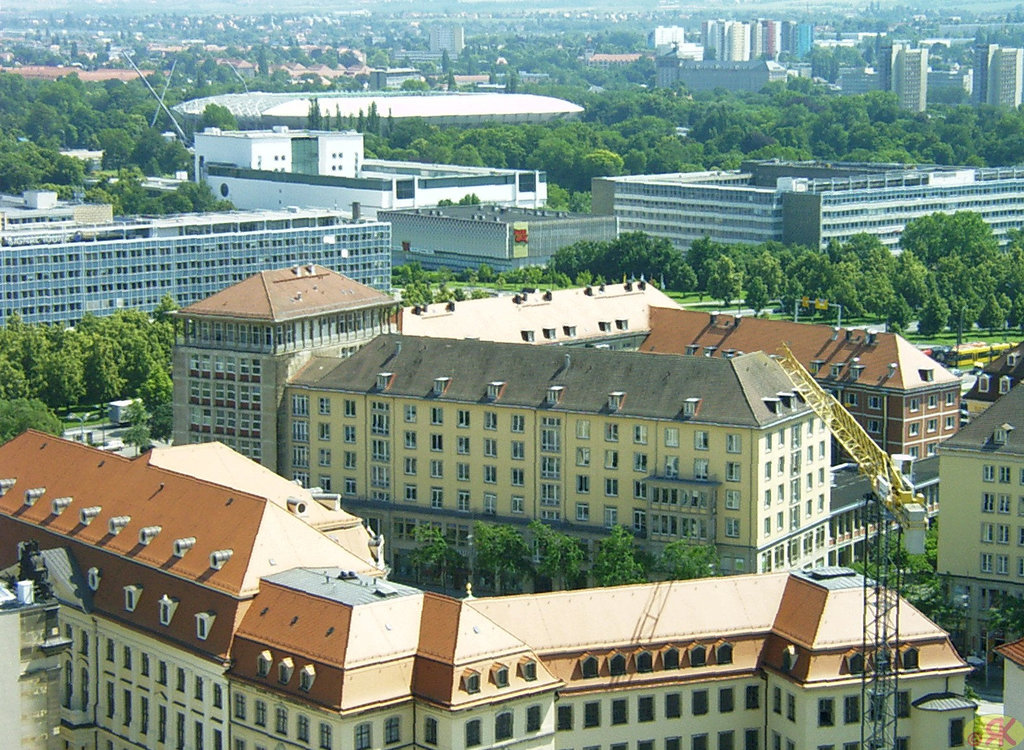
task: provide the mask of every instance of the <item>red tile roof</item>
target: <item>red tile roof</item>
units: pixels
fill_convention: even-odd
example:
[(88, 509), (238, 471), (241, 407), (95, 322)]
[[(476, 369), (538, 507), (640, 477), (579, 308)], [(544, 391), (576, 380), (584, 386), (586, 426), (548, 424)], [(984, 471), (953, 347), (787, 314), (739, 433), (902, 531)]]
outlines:
[[(820, 363), (817, 374), (818, 380), (897, 390), (907, 390), (957, 382), (957, 378), (940, 365), (897, 334), (884, 332), (871, 334), (859, 329), (836, 329), (827, 325), (737, 316), (723, 313), (711, 314), (697, 311), (651, 308), (651, 331), (641, 346), (640, 351), (662, 353), (687, 353), (687, 347), (697, 346), (696, 354), (704, 355), (706, 347), (713, 347), (712, 356), (763, 350), (772, 355), (783, 342), (787, 343), (804, 366), (813, 372), (812, 363)], [(852, 376), (854, 364), (863, 368), (856, 380)], [(839, 376), (832, 376), (832, 367), (842, 365)]]
[(260, 272), (178, 312), (180, 316), (200, 315), (273, 321), (284, 321), (336, 311), (350, 310), (394, 304), (394, 300), (389, 296), (324, 267), (313, 265), (302, 266)]

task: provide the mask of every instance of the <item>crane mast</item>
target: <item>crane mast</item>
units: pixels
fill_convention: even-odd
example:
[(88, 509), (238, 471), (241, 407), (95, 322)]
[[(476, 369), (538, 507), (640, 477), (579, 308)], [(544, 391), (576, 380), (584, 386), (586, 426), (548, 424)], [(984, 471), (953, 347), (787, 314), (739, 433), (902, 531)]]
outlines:
[[(778, 361), (794, 386), (871, 483), (872, 492), (867, 495), (863, 509), (865, 529), (865, 562), (874, 579), (864, 576), (863, 607), (863, 646), (864, 666), (862, 677), (861, 747), (865, 750), (894, 750), (897, 743), (897, 724), (900, 712), (898, 684), (899, 676), (899, 601), (902, 572), (893, 560), (905, 535), (908, 552), (923, 554), (927, 519), (923, 498), (915, 492), (896, 461), (881, 449), (835, 397), (823, 389), (784, 343)], [(873, 543), (869, 543), (868, 533), (873, 525), (876, 535)]]

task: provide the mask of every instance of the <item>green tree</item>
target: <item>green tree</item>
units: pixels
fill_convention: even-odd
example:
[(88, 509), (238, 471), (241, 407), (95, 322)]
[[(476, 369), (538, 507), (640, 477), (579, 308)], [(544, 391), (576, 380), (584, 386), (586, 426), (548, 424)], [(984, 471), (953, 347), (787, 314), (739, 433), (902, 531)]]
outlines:
[(723, 255), (712, 264), (711, 272), (708, 278), (708, 285), (707, 290), (712, 298), (722, 301), (723, 306), (729, 306), (733, 300), (739, 298), (742, 291), (742, 273), (729, 256)]
[(600, 543), (591, 572), (598, 586), (612, 586), (647, 581), (647, 576), (635, 546), (633, 534), (623, 526), (615, 526)]
[(473, 542), (476, 565), (491, 574), (495, 590), (500, 594), (518, 590), (518, 583), (531, 569), (531, 550), (520, 531), (509, 525), (478, 522), (474, 524), (474, 538)]
[(199, 125), (200, 130), (210, 127), (219, 128), (226, 131), (238, 129), (237, 121), (235, 117), (228, 108), (217, 104), (211, 103), (206, 106), (200, 118)]
[(929, 290), (923, 303), (918, 324), (918, 331), (921, 335), (928, 336), (934, 335), (943, 329), (950, 320), (950, 307), (934, 290)]
[(173, 425), (173, 407), (170, 402), (159, 404), (152, 409), (152, 413), (149, 422), (149, 427), (152, 439), (166, 441), (172, 437)]
[(529, 527), (535, 542), (539, 556), (539, 561), (536, 568), (538, 574), (550, 580), (555, 589), (566, 589), (576, 587), (581, 583), (583, 576), (583, 566), (586, 559), (586, 551), (579, 540), (566, 534), (559, 532), (538, 520), (533, 520)]
[(766, 285), (762, 278), (758, 276), (753, 276), (747, 283), (745, 302), (747, 306), (752, 308), (756, 314), (768, 306), (770, 299)]
[(660, 555), (658, 562), (658, 568), (667, 578), (679, 580), (708, 577), (718, 574), (719, 567), (719, 556), (716, 547), (712, 544), (693, 544), (685, 540), (680, 539), (667, 544)]
[(62, 423), (56, 416), (44, 403), (37, 399), (18, 398), (12, 400), (0, 399), (0, 443), (4, 443), (28, 429), (34, 429), (55, 435), (60, 435), (62, 431)]
[(130, 425), (123, 434), (122, 438), (125, 444), (136, 448), (140, 453), (151, 445), (151, 433), (149, 425), (151, 415), (145, 408), (141, 400), (136, 400), (129, 407), (127, 413), (127, 419)]
[(1006, 327), (1009, 310), (1002, 305), (1000, 299), (994, 294), (989, 294), (979, 314), (978, 322), (981, 327), (988, 329), (991, 334), (994, 329), (1002, 329)]
[(107, 337), (95, 335), (85, 351), (83, 367), (84, 392), (83, 396), (86, 402), (94, 404), (108, 401), (118, 398), (123, 394), (124, 380), (120, 373), (117, 348)]
[(454, 574), (464, 567), (464, 557), (449, 544), (440, 528), (424, 525), (417, 525), (414, 534), (417, 546), (410, 555), (410, 560), (420, 573), (439, 579), (443, 589), (447, 589), (449, 580), (454, 584)]

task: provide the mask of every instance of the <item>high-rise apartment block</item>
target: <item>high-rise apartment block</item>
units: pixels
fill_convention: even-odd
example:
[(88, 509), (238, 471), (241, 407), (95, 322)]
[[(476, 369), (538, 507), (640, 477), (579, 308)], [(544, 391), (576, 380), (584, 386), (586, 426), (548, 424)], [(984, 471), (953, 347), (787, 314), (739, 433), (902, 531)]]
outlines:
[(927, 104), (928, 51), (926, 47), (912, 48), (909, 43), (885, 41), (879, 51), (879, 65), (880, 85), (883, 90), (895, 92), (900, 107), (919, 112), (925, 111)]
[(975, 62), (973, 72), (972, 101), (977, 104), (1018, 108), (1022, 100), (1022, 81), (1024, 81), (1024, 49), (1001, 47), (997, 45), (980, 45), (975, 48)]
[(445, 23), (432, 26), (429, 32), (429, 47), (432, 52), (439, 53), (448, 52), (450, 56), (457, 56), (465, 46), (464, 31), (463, 26), (458, 24)]
[(378, 334), (390, 330), (398, 306), (391, 297), (318, 265), (305, 265), (262, 272), (176, 312), (183, 325), (173, 354), (174, 410), (174, 437), (176, 444), (219, 441), (275, 470), (285, 441), (279, 422), (280, 405), (286, 382), (312, 355), (347, 356)]

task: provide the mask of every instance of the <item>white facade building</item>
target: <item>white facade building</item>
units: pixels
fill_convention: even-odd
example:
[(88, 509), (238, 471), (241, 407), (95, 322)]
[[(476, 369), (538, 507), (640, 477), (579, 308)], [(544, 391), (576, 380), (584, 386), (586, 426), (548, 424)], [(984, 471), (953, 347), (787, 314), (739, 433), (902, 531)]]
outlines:
[(434, 207), (443, 199), (456, 203), (472, 194), (482, 203), (528, 208), (541, 208), (547, 201), (546, 173), (534, 170), (498, 169), (364, 159), (362, 133), (351, 132), (293, 131), (282, 125), (269, 131), (222, 131), (212, 128), (196, 134), (195, 159), (197, 180), (207, 180), (215, 193), (241, 208), (280, 209), (292, 206), (349, 209), (355, 219), (363, 212), (373, 217), (377, 210)]

